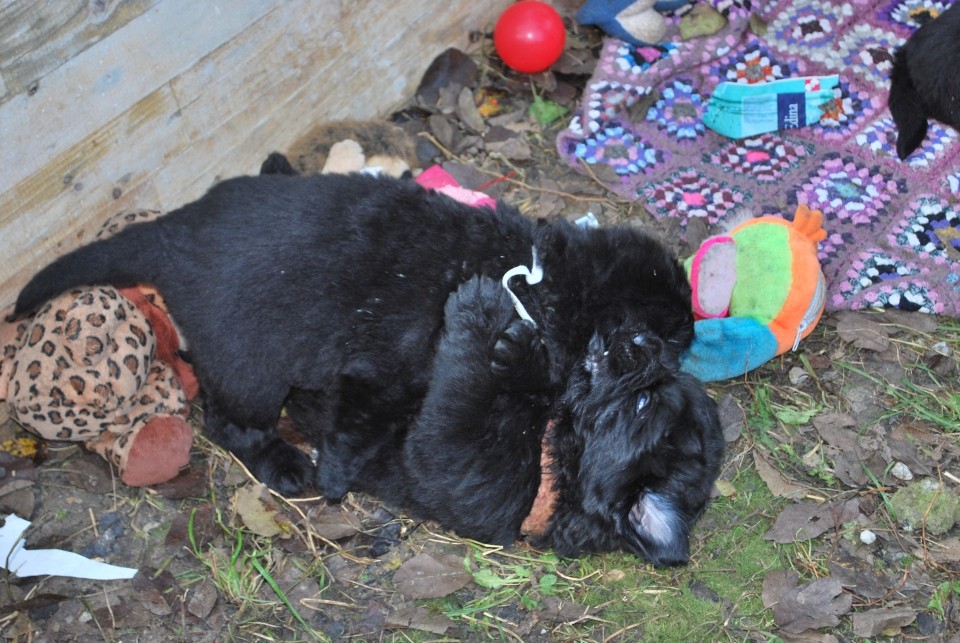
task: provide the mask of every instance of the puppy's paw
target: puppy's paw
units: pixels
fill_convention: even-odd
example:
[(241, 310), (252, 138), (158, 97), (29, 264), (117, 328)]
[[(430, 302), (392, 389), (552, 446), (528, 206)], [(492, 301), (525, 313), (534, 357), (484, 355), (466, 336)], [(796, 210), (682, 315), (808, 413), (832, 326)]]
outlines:
[(248, 464), (252, 474), (259, 480), (270, 488), (284, 496), (297, 496), (304, 492), (313, 481), (315, 476), (314, 467), (309, 457), (297, 448), (281, 440), (277, 439), (273, 441), (263, 453)]
[(509, 296), (498, 281), (485, 277), (475, 276), (464, 282), (450, 296), (444, 309), (444, 316), (447, 332), (453, 334), (462, 333), (470, 337), (487, 339), (516, 315)]
[(537, 329), (531, 322), (519, 318), (514, 320), (505, 328), (497, 339), (491, 352), (490, 368), (494, 375), (509, 383), (512, 388), (540, 389), (549, 383), (549, 362), (546, 348)]

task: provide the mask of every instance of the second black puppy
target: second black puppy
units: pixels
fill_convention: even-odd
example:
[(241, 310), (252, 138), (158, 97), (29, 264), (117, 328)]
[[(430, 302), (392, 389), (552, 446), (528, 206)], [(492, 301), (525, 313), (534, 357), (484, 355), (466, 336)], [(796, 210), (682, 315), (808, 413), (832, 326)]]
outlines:
[(900, 159), (905, 159), (921, 144), (927, 133), (928, 118), (932, 118), (960, 131), (960, 10), (960, 5), (952, 5), (939, 16), (922, 25), (895, 54), (888, 105), (898, 129), (897, 152)]
[[(349, 175), (243, 177), (222, 182), (201, 199), (155, 221), (131, 226), (113, 237), (69, 253), (40, 272), (19, 295), (17, 314), (28, 312), (61, 291), (81, 283), (155, 283), (184, 332), (204, 394), (205, 432), (238, 456), (259, 479), (282, 493), (295, 494), (314, 484), (335, 500), (351, 489), (370, 491), (471, 538), (503, 543), (514, 540), (523, 526), (564, 555), (624, 547), (663, 565), (686, 561), (690, 528), (706, 504), (719, 469), (722, 441), (715, 406), (696, 379), (677, 372), (678, 358), (692, 338), (691, 294), (681, 267), (653, 240), (630, 228), (583, 230), (565, 223), (535, 225), (504, 204), (496, 210), (471, 208), (406, 181)], [(320, 452), (318, 466), (277, 436), (275, 425), (283, 404)], [(517, 307), (500, 279), (517, 295)]]

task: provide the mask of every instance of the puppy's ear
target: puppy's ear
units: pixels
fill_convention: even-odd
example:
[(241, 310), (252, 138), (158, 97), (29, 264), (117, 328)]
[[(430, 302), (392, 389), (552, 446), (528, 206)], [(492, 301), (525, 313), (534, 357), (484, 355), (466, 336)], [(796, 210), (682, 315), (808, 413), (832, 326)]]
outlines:
[(629, 520), (645, 544), (646, 553), (655, 564), (663, 566), (672, 566), (685, 564), (689, 557), (689, 539), (686, 523), (668, 499), (653, 492), (642, 495), (630, 512)]
[(900, 48), (895, 52), (891, 78), (891, 85), (888, 101), (888, 105), (898, 130), (898, 136), (896, 145), (898, 157), (903, 160), (919, 147), (927, 133), (927, 112), (911, 78), (907, 62), (907, 54), (905, 48)]
[(292, 175), (298, 175), (297, 171), (293, 168), (286, 156), (278, 152), (272, 152), (262, 164), (260, 170), (261, 175), (273, 174)]

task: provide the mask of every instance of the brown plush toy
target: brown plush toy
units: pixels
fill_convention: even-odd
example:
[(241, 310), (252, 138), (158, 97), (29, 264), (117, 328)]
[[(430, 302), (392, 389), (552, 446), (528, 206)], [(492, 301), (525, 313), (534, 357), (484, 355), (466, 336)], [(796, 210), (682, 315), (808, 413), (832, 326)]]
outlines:
[[(84, 441), (85, 446), (119, 467), (122, 482), (133, 487), (154, 484), (171, 479), (188, 463), (193, 433), (187, 421), (189, 402), (199, 390), (192, 368), (178, 356), (179, 337), (156, 292), (146, 287), (118, 290), (108, 286), (92, 286), (60, 294), (28, 319), (0, 324), (0, 400), (6, 400), (12, 418), (29, 430), (48, 440)], [(154, 217), (155, 211), (119, 214), (107, 223), (100, 235), (112, 233), (128, 222)]]
[(416, 165), (416, 151), (412, 139), (402, 128), (391, 123), (373, 120), (339, 120), (316, 125), (302, 136), (283, 154), (273, 154), (261, 168), (261, 173), (269, 174), (284, 173), (310, 174), (321, 173), (344, 173), (357, 172), (369, 168), (377, 168), (385, 174), (399, 177), (412, 170)]

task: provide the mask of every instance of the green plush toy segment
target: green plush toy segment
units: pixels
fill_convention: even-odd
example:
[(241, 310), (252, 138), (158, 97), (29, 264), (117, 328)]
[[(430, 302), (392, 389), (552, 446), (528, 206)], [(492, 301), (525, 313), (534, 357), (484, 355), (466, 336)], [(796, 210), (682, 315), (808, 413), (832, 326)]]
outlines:
[(792, 256), (789, 245), (789, 229), (782, 225), (748, 225), (732, 234), (737, 246), (736, 263), (737, 282), (731, 297), (730, 314), (746, 316), (768, 325), (782, 309), (790, 292), (793, 280), (792, 269)]

